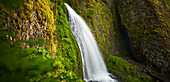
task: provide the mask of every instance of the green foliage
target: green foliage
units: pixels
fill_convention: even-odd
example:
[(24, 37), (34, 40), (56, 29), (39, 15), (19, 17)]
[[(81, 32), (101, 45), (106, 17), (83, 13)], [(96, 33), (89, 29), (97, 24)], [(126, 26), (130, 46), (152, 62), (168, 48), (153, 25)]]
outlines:
[(24, 42), (31, 46), (34, 46), (40, 44), (38, 45), (43, 45), (47, 42), (42, 38), (40, 38), (36, 41), (31, 41), (33, 40), (26, 41), (22, 41)]
[(124, 80), (122, 81), (129, 82), (152, 82), (153, 80), (150, 76), (139, 74), (137, 74), (138, 69), (139, 71), (138, 67), (132, 64), (128, 63), (129, 62), (119, 57), (113, 56), (110, 55), (109, 58), (108, 58), (106, 63), (109, 69), (110, 70), (116, 74)]
[(152, 69), (149, 69), (150, 72), (157, 75), (165, 77), (170, 78), (170, 75), (162, 74), (164, 73), (159, 73)]
[[(135, 74), (137, 75), (126, 75), (122, 76), (122, 77), (125, 82), (153, 82), (151, 79), (151, 77), (143, 75)], [(120, 74), (120, 76), (121, 76), (121, 75)]]
[[(56, 36), (57, 35), (56, 37), (58, 38), (60, 42), (56, 43), (59, 45), (57, 49), (57, 57), (55, 58), (61, 59), (61, 61), (65, 68), (66, 69), (69, 71), (71, 71), (75, 73), (76, 73), (79, 71), (77, 70), (81, 71), (83, 71), (78, 69), (78, 64), (79, 63), (81, 63), (81, 56), (78, 48), (77, 45), (76, 41), (71, 31), (70, 25), (69, 24), (67, 20), (67, 17), (65, 7), (64, 9), (65, 5), (64, 6), (63, 2), (59, 2), (59, 4), (57, 6), (58, 11), (55, 13), (57, 13), (56, 18), (56, 23), (57, 27), (56, 28), (57, 32)], [(64, 57), (64, 61), (63, 59)], [(79, 62), (77, 62), (78, 60)], [(80, 66), (82, 64), (79, 65)]]
[(39, 47), (38, 52), (42, 53), (43, 57), (44, 60), (48, 59), (46, 58), (51, 59), (50, 53), (43, 48), (44, 47)]
[(93, 16), (93, 9), (92, 8), (88, 8), (87, 11), (88, 12), (87, 17), (90, 18)]
[(62, 41), (68, 44), (72, 44), (72, 41), (68, 38), (62, 38)]
[(59, 14), (63, 14), (64, 13), (62, 8), (60, 7), (62, 6), (57, 6), (57, 10), (59, 11)]
[(54, 69), (52, 66), (52, 64), (54, 61), (55, 60), (46, 56), (45, 57), (49, 59), (44, 59), (44, 55), (35, 49), (32, 48), (24, 49), (19, 48), (11, 47), (11, 44), (7, 42), (3, 41), (0, 43), (0, 47), (1, 46), (3, 46), (3, 48), (1, 47), (0, 58), (0, 75), (1, 81), (5, 82), (8, 81), (40, 81), (40, 77), (41, 78), (46, 76), (43, 75), (49, 71), (55, 70)]
[(61, 55), (57, 55), (57, 60), (52, 59), (48, 51), (41, 47), (37, 50), (33, 48), (22, 49), (20, 48), (11, 48), (11, 44), (7, 42), (1, 42), (0, 45), (4, 47), (3, 48), (1, 47), (0, 58), (0, 77), (1, 81), (38, 81), (42, 81), (46, 82), (47, 81), (64, 81), (62, 80), (71, 81), (82, 81), (80, 77), (76, 74), (73, 71), (73, 64), (71, 60), (70, 62), (70, 59), (62, 57)]
[(54, 69), (55, 67), (55, 71), (49, 72), (46, 74), (50, 77), (57, 78), (61, 81), (63, 80), (70, 81), (83, 81), (80, 79), (82, 78), (78, 76), (80, 75), (78, 75), (74, 72), (72, 70), (72, 66), (74, 65), (70, 64), (71, 62), (70, 63), (69, 59), (61, 57), (59, 54), (57, 57), (57, 61), (56, 59), (54, 63), (53, 64)]
[(125, 60), (119, 57), (113, 56), (110, 55), (108, 59), (107, 60), (107, 64), (109, 67), (113, 67), (115, 70), (119, 70), (123, 72), (132, 73), (136, 73), (136, 72), (138, 68), (138, 67), (129, 63)]

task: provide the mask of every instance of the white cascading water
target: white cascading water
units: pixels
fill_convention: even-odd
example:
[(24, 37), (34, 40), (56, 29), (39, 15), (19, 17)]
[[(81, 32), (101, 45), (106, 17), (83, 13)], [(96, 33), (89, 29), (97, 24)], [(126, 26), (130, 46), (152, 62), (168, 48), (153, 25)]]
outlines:
[(86, 82), (90, 81), (107, 82), (113, 82), (117, 80), (113, 79), (110, 77), (108, 72), (107, 71), (105, 64), (103, 60), (100, 52), (93, 36), (91, 32), (83, 19), (72, 9), (69, 5), (65, 3), (66, 7), (68, 11), (69, 19), (70, 26), (73, 34), (75, 38), (80, 49), (81, 55), (82, 56), (83, 68), (84, 79)]

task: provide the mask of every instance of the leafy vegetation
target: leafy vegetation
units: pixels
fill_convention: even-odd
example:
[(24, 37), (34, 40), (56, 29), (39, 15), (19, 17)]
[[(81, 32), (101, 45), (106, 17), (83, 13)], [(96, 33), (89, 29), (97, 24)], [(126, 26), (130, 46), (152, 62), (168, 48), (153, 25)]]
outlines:
[(28, 48), (24, 49), (17, 47), (11, 47), (11, 44), (7, 42), (3, 41), (1, 41), (0, 44), (0, 46), (4, 46), (0, 49), (1, 50), (0, 55), (0, 77), (1, 81), (5, 82), (10, 81), (49, 81), (64, 81), (62, 80), (71, 81), (81, 81), (81, 77), (80, 77), (72, 71), (71, 72), (70, 68), (74, 69), (73, 68), (70, 64), (71, 63), (69, 60), (69, 59), (61, 57), (62, 56), (57, 56), (57, 60), (52, 58), (50, 55), (50, 53), (40, 46), (38, 50), (37, 50), (33, 48)]
[(45, 45), (46, 43), (46, 41), (42, 38), (40, 38), (36, 41), (31, 41), (33, 40), (25, 41), (21, 41), (25, 43), (26, 43), (31, 46), (38, 45)]
[[(48, 55), (48, 54), (43, 55), (42, 56), (41, 51), (36, 51), (38, 50), (30, 48), (26, 49), (22, 49), (21, 47), (11, 47), (11, 44), (7, 42), (1, 41), (0, 44), (0, 46), (4, 46), (0, 49), (1, 50), (0, 55), (0, 75), (1, 81), (26, 81), (37, 81), (41, 79), (39, 78), (45, 77), (44, 74), (49, 71), (52, 71), (53, 69), (52, 65), (51, 65), (54, 61), (54, 59), (48, 57)], [(48, 61), (47, 59), (48, 58)]]

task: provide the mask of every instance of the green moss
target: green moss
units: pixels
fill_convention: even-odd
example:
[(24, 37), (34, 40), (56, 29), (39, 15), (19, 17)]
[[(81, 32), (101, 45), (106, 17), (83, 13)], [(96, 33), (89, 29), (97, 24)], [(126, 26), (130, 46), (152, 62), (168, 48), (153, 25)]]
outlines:
[[(125, 29), (127, 29), (129, 40), (130, 38), (130, 48), (131, 48), (133, 53), (133, 57), (137, 59), (138, 61), (148, 65), (150, 67), (156, 68), (157, 71), (163, 72), (167, 73), (169, 64), (165, 66), (167, 58), (169, 53), (167, 49), (168, 49), (168, 46), (166, 46), (168, 41), (168, 35), (169, 29), (167, 29), (169, 26), (168, 22), (169, 22), (168, 18), (169, 19), (167, 10), (164, 8), (165, 6), (163, 2), (159, 0), (152, 0), (144, 1), (144, 3), (145, 5), (134, 3), (136, 2), (131, 2), (131, 0), (123, 1), (125, 0), (118, 0), (119, 5), (116, 7), (118, 7), (118, 11), (120, 15), (122, 27)], [(156, 60), (161, 59), (161, 56), (167, 56), (162, 61), (158, 61)], [(159, 65), (159, 63), (162, 63), (162, 65)], [(130, 5), (131, 5), (131, 7), (127, 7)], [(159, 56), (157, 55), (158, 53), (159, 55)], [(164, 66), (164, 68), (161, 67)], [(153, 57), (155, 58), (150, 58)]]
[(105, 58), (109, 55), (107, 54), (112, 51), (112, 48), (110, 47), (114, 47), (108, 44), (111, 42), (111, 41), (109, 37), (112, 33), (109, 33), (113, 31), (109, 31), (113, 28), (113, 23), (112, 25), (113, 20), (109, 18), (112, 18), (112, 15), (110, 10), (109, 7), (100, 0), (101, 1), (97, 1), (81, 2), (81, 4), (82, 6), (80, 10), (82, 10), (79, 12), (81, 12), (80, 14), (87, 23), (90, 28), (92, 33), (93, 33), (93, 37), (94, 36), (96, 41), (99, 46), (104, 58)]
[(134, 65), (129, 63), (125, 60), (119, 57), (113, 56), (110, 55), (107, 60), (107, 63), (106, 63), (108, 67), (111, 67), (115, 69), (115, 70), (119, 70), (123, 72), (130, 73), (136, 73), (138, 68), (138, 67)]
[(129, 82), (152, 82), (153, 80), (150, 76), (139, 74), (136, 73), (139, 71), (139, 68), (136, 66), (132, 64), (131, 64), (127, 61), (119, 57), (113, 56), (110, 55), (107, 60), (106, 64), (108, 68), (108, 70), (112, 71), (113, 72), (121, 78), (124, 80), (122, 81)]
[(30, 48), (26, 49), (21, 49), (23, 48), (16, 46), (18, 45), (13, 45), (13, 47), (11, 47), (11, 44), (5, 41), (1, 41), (0, 44), (0, 45), (4, 47), (0, 53), (1, 53), (0, 58), (1, 58), (0, 63), (1, 61), (0, 65), (1, 69), (0, 70), (1, 71), (0, 74), (1, 81), (32, 81), (30, 80), (37, 81), (35, 80), (39, 81), (44, 75), (46, 73), (53, 70), (53, 67), (51, 65), (54, 61), (54, 59), (49, 58), (45, 60), (44, 60), (43, 56), (44, 58), (46, 55), (47, 54), (43, 55), (35, 49)]
[(31, 41), (33, 40), (25, 41), (22, 42), (26, 43), (31, 46), (40, 45), (45, 45), (46, 42), (45, 41), (43, 38), (40, 38), (36, 41)]
[(90, 18), (93, 16), (93, 9), (92, 8), (88, 8), (87, 11), (88, 12), (87, 17)]
[(153, 82), (151, 78), (151, 77), (143, 75), (135, 74), (137, 75), (126, 75), (122, 76), (122, 77), (125, 82)]
[[(68, 70), (69, 73), (63, 72), (61, 73), (62, 77), (69, 76), (66, 78), (73, 78), (74, 76), (78, 74), (80, 77), (76, 79), (73, 80), (81, 81), (79, 80), (82, 79), (82, 66), (81, 55), (75, 39), (73, 35), (69, 24), (67, 20), (67, 12), (65, 8), (65, 6), (63, 2), (59, 2), (56, 7), (57, 7), (58, 11), (57, 9), (56, 16), (56, 20), (55, 24), (57, 25), (56, 28), (56, 35), (55, 37), (59, 40), (55, 41), (57, 42), (57, 49), (56, 47), (57, 51), (56, 58), (63, 64), (65, 69)], [(70, 77), (70, 73), (72, 75), (73, 73), (73, 77), (71, 75)]]

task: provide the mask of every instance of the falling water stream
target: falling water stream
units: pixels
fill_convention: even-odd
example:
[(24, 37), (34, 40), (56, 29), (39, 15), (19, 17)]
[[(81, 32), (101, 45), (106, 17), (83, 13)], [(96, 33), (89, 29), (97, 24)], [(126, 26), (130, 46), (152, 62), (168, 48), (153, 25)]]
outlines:
[(103, 60), (100, 52), (96, 42), (95, 41), (95, 40), (90, 30), (89, 29), (88, 25), (86, 25), (85, 21), (68, 5), (68, 4), (65, 3), (66, 7), (68, 11), (68, 18), (72, 32), (76, 40), (80, 50), (82, 58), (83, 68), (84, 79), (86, 82), (90, 81), (107, 82), (113, 82), (117, 80), (111, 78), (109, 75), (110, 75), (107, 71), (105, 64)]

